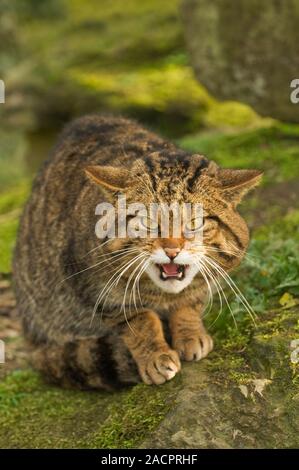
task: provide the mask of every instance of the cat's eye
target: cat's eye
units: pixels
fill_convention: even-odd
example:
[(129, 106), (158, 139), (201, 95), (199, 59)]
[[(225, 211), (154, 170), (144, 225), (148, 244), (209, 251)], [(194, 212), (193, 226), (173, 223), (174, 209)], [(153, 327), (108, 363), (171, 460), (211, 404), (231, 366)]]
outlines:
[(186, 231), (191, 233), (195, 233), (199, 231), (203, 228), (204, 223), (204, 219), (201, 217), (197, 217), (188, 222), (185, 226)]
[(154, 219), (147, 216), (145, 216), (141, 218), (141, 225), (149, 231), (155, 231), (159, 228), (157, 220)]
[(205, 231), (211, 231), (215, 230), (218, 225), (217, 220), (214, 216), (206, 216), (204, 220), (205, 220)]

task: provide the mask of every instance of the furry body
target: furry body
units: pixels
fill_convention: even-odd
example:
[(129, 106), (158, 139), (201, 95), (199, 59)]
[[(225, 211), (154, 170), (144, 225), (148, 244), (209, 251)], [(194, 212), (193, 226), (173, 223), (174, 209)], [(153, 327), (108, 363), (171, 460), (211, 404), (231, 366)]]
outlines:
[[(173, 377), (180, 370), (180, 359), (197, 360), (205, 356), (212, 348), (212, 340), (206, 332), (200, 319), (207, 297), (207, 287), (204, 277), (197, 271), (182, 291), (164, 289), (157, 276), (153, 262), (140, 278), (140, 290), (142, 302), (137, 309), (125, 298), (126, 319), (123, 308), (125, 287), (134, 265), (125, 274), (93, 315), (99, 293), (122, 262), (121, 257), (114, 257), (117, 250), (134, 249), (151, 254), (184, 249), (185, 239), (135, 240), (115, 240), (100, 246), (103, 241), (96, 238), (94, 229), (96, 220), (95, 209), (100, 202), (107, 200), (113, 201), (118, 190), (123, 189), (129, 201), (140, 201), (146, 204), (154, 200), (167, 202), (186, 201), (203, 203), (207, 222), (204, 240), (214, 251), (211, 255), (227, 271), (238, 265), (245, 253), (249, 239), (247, 226), (235, 208), (243, 193), (256, 183), (259, 173), (231, 175), (200, 155), (191, 155), (127, 119), (92, 115), (76, 120), (66, 128), (51, 156), (43, 166), (35, 182), (21, 221), (14, 259), (14, 275), (16, 296), (26, 336), (32, 345), (34, 364), (51, 380), (64, 386), (75, 385), (82, 388), (112, 389), (121, 385), (139, 381), (140, 377), (147, 383), (161, 383)], [(170, 340), (166, 341), (162, 321), (170, 328)], [(87, 167), (90, 175), (98, 184), (94, 184), (85, 173)], [(168, 285), (179, 286), (174, 281), (168, 280)]]

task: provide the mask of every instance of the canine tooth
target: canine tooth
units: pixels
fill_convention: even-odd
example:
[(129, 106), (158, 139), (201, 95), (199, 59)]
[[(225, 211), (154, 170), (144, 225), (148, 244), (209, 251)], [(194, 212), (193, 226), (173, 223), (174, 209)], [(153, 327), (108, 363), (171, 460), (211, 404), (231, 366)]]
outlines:
[(180, 272), (178, 275), (179, 278), (181, 278), (183, 274), (183, 272)]
[(166, 273), (162, 272), (162, 276), (163, 278), (167, 278), (167, 277)]

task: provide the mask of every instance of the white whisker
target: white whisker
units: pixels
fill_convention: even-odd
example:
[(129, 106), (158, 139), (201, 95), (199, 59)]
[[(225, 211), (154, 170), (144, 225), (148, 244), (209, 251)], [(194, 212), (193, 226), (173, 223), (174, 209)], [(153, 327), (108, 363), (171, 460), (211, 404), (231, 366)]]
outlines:
[[(92, 323), (97, 310), (100, 303), (103, 299), (105, 296), (105, 301), (103, 302), (102, 309), (102, 313), (109, 294), (113, 288), (117, 286), (121, 278), (126, 271), (138, 260), (145, 255), (142, 253), (137, 255), (133, 258), (134, 259), (129, 260), (125, 265), (120, 267), (111, 277), (105, 285), (101, 291), (96, 301), (93, 311), (91, 321), (91, 325)], [(102, 314), (101, 317), (102, 319)]]
[[(131, 328), (127, 319), (126, 310), (126, 301), (127, 291), (131, 282), (132, 278), (133, 278), (135, 273), (144, 262), (145, 262), (144, 257), (147, 257), (147, 254), (144, 253), (143, 255), (143, 259), (141, 261), (137, 266), (130, 275), (127, 281), (124, 293), (123, 300), (121, 308), (123, 310), (126, 321), (131, 330), (135, 335), (135, 333), (132, 328)], [(129, 304), (129, 311), (131, 312), (130, 308), (131, 306), (131, 295), (130, 293)]]
[[(140, 270), (138, 274), (136, 276), (132, 287), (130, 296), (129, 303), (131, 306), (131, 296), (133, 296), (133, 300), (136, 312), (137, 311), (138, 311), (136, 299), (136, 285), (139, 286), (139, 280), (141, 276), (147, 267), (150, 262), (150, 259), (146, 259), (142, 261)], [(138, 289), (139, 299), (141, 307), (143, 306), (140, 294), (140, 292)]]
[[(57, 285), (61, 284), (66, 281), (70, 279), (75, 276), (85, 272), (98, 266), (108, 261), (109, 260), (105, 260), (98, 262), (81, 270), (68, 276), (58, 283)], [(133, 250), (133, 248), (131, 252), (131, 250), (127, 250), (126, 253), (130, 253), (134, 251), (140, 251), (136, 249)], [(118, 255), (113, 255), (115, 256), (110, 256), (113, 258), (117, 256)], [(105, 254), (101, 256), (109, 256)], [(113, 251), (112, 254), (114, 253)]]
[(114, 239), (110, 238), (112, 239), (109, 239), (105, 241), (99, 245), (87, 252), (84, 256), (85, 257), (87, 256), (94, 251), (101, 248), (107, 244), (108, 243), (112, 241)]
[(254, 324), (256, 324), (255, 319), (256, 315), (254, 311), (243, 294), (235, 283), (222, 267), (220, 266), (213, 260), (207, 256), (204, 256), (205, 261), (218, 272), (218, 273), (225, 281), (235, 295), (241, 302), (246, 310), (249, 314)]
[(215, 274), (210, 270), (208, 266), (204, 266), (210, 274), (210, 275), (213, 279), (217, 288), (218, 293), (220, 301), (221, 307), (220, 306), (220, 311), (217, 316), (215, 320), (212, 324), (211, 326), (217, 321), (222, 312), (223, 306), (222, 299), (221, 295), (222, 295), (229, 310), (234, 322), (236, 328), (238, 328), (234, 313), (233, 312), (223, 288), (222, 288), (221, 284), (217, 278), (216, 274)]
[(196, 260), (195, 263), (204, 279), (206, 283), (208, 290), (208, 303), (206, 307), (207, 309), (208, 307), (208, 314), (211, 310), (213, 305), (213, 294), (209, 280), (206, 275), (201, 262), (199, 261), (201, 260)]

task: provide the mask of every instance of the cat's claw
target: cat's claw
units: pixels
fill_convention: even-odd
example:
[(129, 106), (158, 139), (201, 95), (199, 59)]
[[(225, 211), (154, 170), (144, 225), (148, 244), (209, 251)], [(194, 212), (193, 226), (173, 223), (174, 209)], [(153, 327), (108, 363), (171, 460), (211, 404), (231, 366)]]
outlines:
[(178, 353), (181, 359), (187, 361), (198, 361), (202, 359), (208, 355), (212, 351), (213, 347), (213, 341), (211, 336), (205, 333), (201, 333), (196, 335), (187, 337), (177, 338), (174, 342), (173, 347)]
[(170, 349), (166, 351), (159, 351), (152, 353), (145, 365), (141, 368), (139, 368), (141, 376), (143, 380), (146, 384), (153, 384), (158, 385), (162, 384), (171, 379), (180, 371), (181, 367), (179, 357), (176, 351)]

